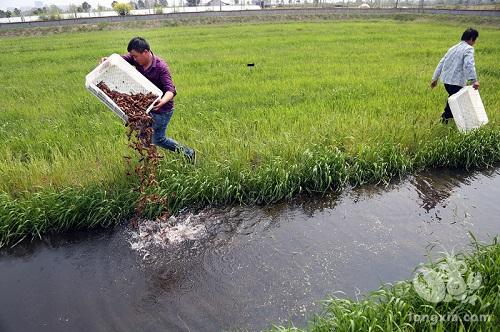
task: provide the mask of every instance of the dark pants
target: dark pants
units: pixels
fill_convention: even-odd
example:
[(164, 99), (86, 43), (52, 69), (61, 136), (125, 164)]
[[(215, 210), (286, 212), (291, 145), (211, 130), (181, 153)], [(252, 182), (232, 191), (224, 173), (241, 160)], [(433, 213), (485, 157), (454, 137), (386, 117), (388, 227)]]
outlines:
[[(444, 86), (450, 97), (451, 96), (453, 95), (462, 89), (462, 87), (460, 86), (444, 84)], [(446, 106), (442, 115), (442, 118), (445, 119), (453, 118), (453, 116), (449, 105), (447, 100), (446, 105)]]

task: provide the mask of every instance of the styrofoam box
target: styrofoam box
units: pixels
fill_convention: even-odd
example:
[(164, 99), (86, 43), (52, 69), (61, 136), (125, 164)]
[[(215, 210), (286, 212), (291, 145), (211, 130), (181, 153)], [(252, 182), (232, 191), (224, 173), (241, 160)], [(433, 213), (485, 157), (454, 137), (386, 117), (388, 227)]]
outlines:
[(471, 86), (467, 86), (448, 98), (448, 102), (456, 124), (458, 129), (462, 132), (467, 132), (488, 123), (488, 118), (485, 109), (478, 91)]
[(118, 105), (101, 90), (96, 86), (102, 81), (111, 89), (123, 93), (130, 94), (145, 93), (151, 92), (158, 97), (147, 109), (147, 114), (151, 110), (153, 106), (162, 95), (162, 91), (151, 82), (126, 61), (119, 54), (113, 54), (100, 64), (91, 72), (86, 77), (86, 81), (85, 85), (87, 89), (121, 118), (127, 124), (128, 118)]

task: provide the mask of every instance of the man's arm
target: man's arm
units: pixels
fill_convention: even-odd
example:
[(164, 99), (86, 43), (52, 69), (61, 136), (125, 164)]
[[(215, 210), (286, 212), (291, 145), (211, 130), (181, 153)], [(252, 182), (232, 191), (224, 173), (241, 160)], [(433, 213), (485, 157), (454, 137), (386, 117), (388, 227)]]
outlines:
[(155, 110), (159, 109), (169, 101), (174, 98), (175, 95), (177, 94), (175, 86), (173, 83), (169, 69), (167, 65), (166, 64), (161, 68), (160, 73), (160, 80), (165, 89), (165, 93), (163, 96), (154, 107)]
[(477, 76), (475, 68), (474, 51), (472, 47), (466, 51), (464, 55), (464, 69), (466, 76), (467, 80), (473, 82), (473, 88), (477, 90), (479, 87), (479, 83), (477, 79)]
[(122, 57), (123, 59), (129, 63), (129, 64), (134, 65), (134, 60), (132, 56), (128, 53), (124, 55), (122, 55)]
[(438, 64), (433, 75), (430, 85), (433, 89), (437, 84), (439, 78), (441, 74), (444, 61), (446, 57), (446, 55), (442, 57), (442, 58)]
[(169, 91), (173, 93), (173, 97), (174, 96), (178, 93), (176, 93), (176, 89), (171, 77), (170, 71), (167, 65), (166, 64), (161, 68), (160, 73), (160, 80), (165, 88), (165, 91)]
[[(133, 58), (130, 54), (125, 54), (127, 55), (122, 55), (122, 58), (130, 64), (132, 64), (132, 66), (134, 61)], [(104, 57), (100, 59), (100, 63), (101, 63), (107, 60), (108, 58), (109, 57)]]

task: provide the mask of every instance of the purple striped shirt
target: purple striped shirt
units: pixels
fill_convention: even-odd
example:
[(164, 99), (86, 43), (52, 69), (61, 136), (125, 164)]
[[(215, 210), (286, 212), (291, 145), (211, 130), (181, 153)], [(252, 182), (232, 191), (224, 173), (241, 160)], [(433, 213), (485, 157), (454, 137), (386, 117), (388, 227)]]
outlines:
[[(145, 71), (142, 66), (135, 62), (133, 58), (130, 54), (127, 54), (122, 56), (124, 60), (125, 60), (132, 65), (144, 76), (149, 80), (156, 86), (164, 93), (171, 91), (175, 97), (176, 93), (176, 89), (174, 84), (172, 80), (169, 68), (167, 64), (164, 60), (157, 56), (153, 54), (153, 60), (151, 66)], [(166, 112), (171, 111), (174, 107), (174, 103), (173, 98), (160, 108), (157, 112)]]

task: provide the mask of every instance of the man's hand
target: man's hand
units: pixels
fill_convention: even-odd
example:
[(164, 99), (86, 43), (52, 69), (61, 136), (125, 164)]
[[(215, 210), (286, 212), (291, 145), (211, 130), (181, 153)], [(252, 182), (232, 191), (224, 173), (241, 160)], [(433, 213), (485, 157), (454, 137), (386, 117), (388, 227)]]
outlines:
[(107, 60), (107, 57), (104, 57), (100, 59), (100, 63), (101, 63)]
[(157, 111), (164, 105), (169, 101), (167, 100), (164, 99), (164, 98), (160, 98), (162, 99), (159, 99), (153, 107), (153, 110)]
[(436, 87), (436, 86), (438, 82), (437, 80), (432, 80), (430, 84), (431, 89), (432, 88)]
[(174, 97), (174, 96), (173, 92), (169, 91), (167, 91), (164, 95), (153, 107), (154, 110), (157, 111), (164, 105)]
[(472, 87), (476, 90), (478, 90), (480, 86), (479, 82), (477, 81), (475, 81), (472, 85)]

